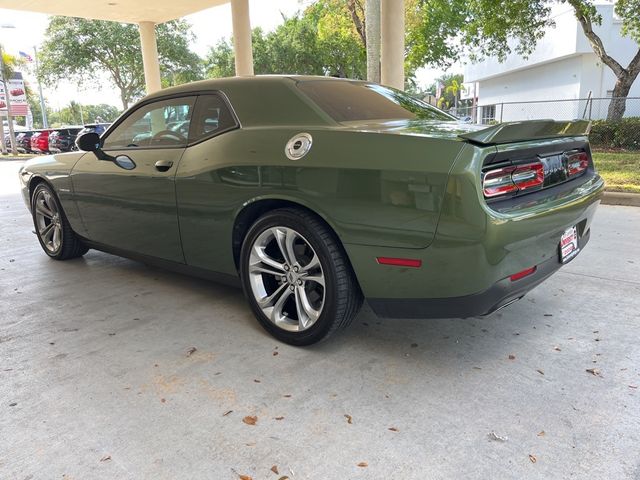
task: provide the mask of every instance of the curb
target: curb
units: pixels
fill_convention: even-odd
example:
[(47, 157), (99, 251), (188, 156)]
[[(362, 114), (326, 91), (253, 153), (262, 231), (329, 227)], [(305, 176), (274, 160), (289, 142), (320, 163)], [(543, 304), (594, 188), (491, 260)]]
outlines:
[(609, 192), (605, 191), (602, 196), (601, 203), (605, 205), (631, 206), (640, 207), (640, 194), (635, 193), (615, 192)]

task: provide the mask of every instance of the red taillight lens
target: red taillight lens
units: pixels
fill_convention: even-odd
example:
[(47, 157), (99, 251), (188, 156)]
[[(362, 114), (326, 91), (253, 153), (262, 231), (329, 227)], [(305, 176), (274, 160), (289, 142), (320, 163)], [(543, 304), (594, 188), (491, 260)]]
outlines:
[(544, 182), (544, 168), (541, 162), (535, 162), (529, 164), (503, 168), (486, 172), (483, 181), (483, 188), (485, 197), (494, 197), (505, 194), (528, 190), (542, 186)]
[(487, 197), (493, 197), (509, 193), (516, 192), (519, 188), (512, 182), (512, 174), (515, 170), (514, 166), (490, 171), (485, 173), (483, 180), (483, 185), (484, 195)]
[(514, 183), (518, 188), (521, 191), (536, 187), (542, 186), (544, 182), (544, 168), (542, 163), (538, 162), (517, 167), (511, 176)]
[(569, 177), (581, 173), (587, 169), (589, 165), (589, 158), (586, 152), (580, 152), (568, 156), (567, 167)]

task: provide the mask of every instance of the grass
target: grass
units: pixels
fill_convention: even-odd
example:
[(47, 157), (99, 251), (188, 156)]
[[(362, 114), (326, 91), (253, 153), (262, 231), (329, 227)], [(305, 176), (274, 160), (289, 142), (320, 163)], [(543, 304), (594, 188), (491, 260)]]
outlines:
[(594, 151), (593, 156), (595, 166), (599, 173), (604, 179), (606, 183), (606, 190), (610, 191), (640, 193), (640, 152), (612, 152)]

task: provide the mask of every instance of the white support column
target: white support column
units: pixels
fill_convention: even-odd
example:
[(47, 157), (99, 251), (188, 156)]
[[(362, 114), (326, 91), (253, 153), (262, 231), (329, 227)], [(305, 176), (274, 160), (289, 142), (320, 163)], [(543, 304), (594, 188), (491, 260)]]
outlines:
[(154, 22), (139, 22), (139, 29), (145, 79), (147, 94), (155, 92), (161, 89), (160, 72), (156, 39), (155, 26)]
[(367, 64), (367, 80), (372, 82), (381, 83), (380, 72), (380, 29), (381, 25), (380, 18), (380, 0), (365, 0), (365, 7), (366, 44)]
[(248, 0), (231, 0), (234, 48), (235, 56), (235, 67), (236, 75), (254, 75), (252, 48), (252, 42)]
[(404, 43), (405, 29), (404, 12), (404, 0), (381, 0), (381, 83), (385, 85), (404, 90)]

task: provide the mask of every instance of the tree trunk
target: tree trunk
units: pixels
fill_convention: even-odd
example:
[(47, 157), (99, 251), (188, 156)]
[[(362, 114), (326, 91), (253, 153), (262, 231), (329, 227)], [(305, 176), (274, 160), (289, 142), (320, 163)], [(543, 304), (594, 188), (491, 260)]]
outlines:
[(626, 109), (626, 100), (635, 77), (631, 77), (627, 72), (618, 78), (614, 87), (611, 101), (609, 105), (607, 117), (607, 121), (617, 121), (622, 119)]
[(588, 8), (584, 8), (584, 2), (581, 0), (567, 0), (569, 4), (573, 7), (576, 17), (582, 27), (583, 32), (591, 45), (594, 52), (604, 64), (610, 68), (616, 77), (617, 80), (613, 92), (613, 98), (609, 106), (607, 120), (612, 121), (620, 120), (623, 116), (626, 109), (626, 98), (632, 85), (640, 72), (640, 48), (636, 53), (626, 68), (625, 68), (615, 59), (607, 53), (601, 38), (594, 32), (592, 19)]
[(123, 89), (121, 89), (121, 95), (120, 93), (121, 98), (122, 106), (123, 104), (123, 109), (126, 110), (129, 108), (129, 97), (128, 92), (127, 92)]

